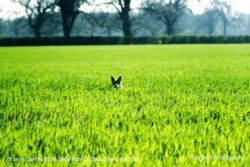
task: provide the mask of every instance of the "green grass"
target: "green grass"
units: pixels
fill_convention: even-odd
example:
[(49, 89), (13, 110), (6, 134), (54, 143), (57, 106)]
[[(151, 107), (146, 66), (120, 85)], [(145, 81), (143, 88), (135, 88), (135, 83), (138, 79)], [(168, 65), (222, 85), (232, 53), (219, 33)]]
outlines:
[[(215, 166), (247, 166), (250, 162), (249, 150), (250, 146), (249, 140), (250, 102), (250, 45), (169, 45), (145, 46), (87, 46), (53, 47), (0, 47), (0, 166), (10, 166), (39, 165), (52, 166), (56, 165), (89, 166)], [(110, 75), (118, 76), (123, 75), (123, 89), (111, 89)], [(84, 158), (70, 162), (63, 158)], [(48, 159), (33, 159), (43, 157)]]

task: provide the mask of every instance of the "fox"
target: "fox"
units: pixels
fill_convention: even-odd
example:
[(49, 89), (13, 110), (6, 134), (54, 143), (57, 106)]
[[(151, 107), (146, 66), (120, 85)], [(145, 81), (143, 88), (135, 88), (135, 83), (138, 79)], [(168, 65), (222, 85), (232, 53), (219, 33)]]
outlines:
[(117, 80), (112, 76), (111, 75), (112, 86), (115, 88), (122, 88), (122, 84), (121, 79), (122, 81), (122, 76), (119, 76)]

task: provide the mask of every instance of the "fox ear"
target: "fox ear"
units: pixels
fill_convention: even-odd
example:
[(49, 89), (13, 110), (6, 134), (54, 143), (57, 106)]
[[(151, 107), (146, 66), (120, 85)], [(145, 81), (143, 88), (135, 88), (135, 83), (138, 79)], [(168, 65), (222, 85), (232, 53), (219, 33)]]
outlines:
[(115, 79), (112, 75), (111, 78), (112, 83), (116, 82), (115, 81)]
[(122, 76), (119, 76), (117, 81), (120, 82), (121, 82), (122, 78)]

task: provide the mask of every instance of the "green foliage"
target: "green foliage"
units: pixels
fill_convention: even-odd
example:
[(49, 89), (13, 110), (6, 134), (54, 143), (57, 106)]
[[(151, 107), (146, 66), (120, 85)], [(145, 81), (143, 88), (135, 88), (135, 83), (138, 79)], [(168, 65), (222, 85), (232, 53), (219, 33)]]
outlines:
[(73, 37), (69, 38), (59, 37), (54, 37), (32, 38), (29, 37), (25, 38), (0, 38), (0, 46), (27, 46), (60, 45), (108, 45), (113, 44), (111, 45), (136, 44), (212, 44), (243, 43), (250, 43), (250, 36), (210, 36), (212, 37), (204, 36), (162, 36), (160, 37)]
[[(0, 47), (0, 166), (23, 166), (27, 165), (64, 166), (195, 166), (246, 166), (249, 162), (249, 122), (250, 112), (249, 108), (250, 96), (250, 45), (173, 45), (141, 46), (105, 46), (31, 47)], [(112, 89), (110, 79), (111, 75), (117, 76), (122, 75), (124, 88), (120, 89)], [(65, 158), (79, 158), (71, 161)]]

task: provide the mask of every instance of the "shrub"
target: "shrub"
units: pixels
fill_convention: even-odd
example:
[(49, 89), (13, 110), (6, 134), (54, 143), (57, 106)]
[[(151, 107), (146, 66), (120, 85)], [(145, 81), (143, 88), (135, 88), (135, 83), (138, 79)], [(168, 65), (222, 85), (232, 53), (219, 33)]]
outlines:
[(0, 46), (27, 46), (48, 45), (102, 45), (133, 44), (197, 44), (202, 43), (206, 44), (221, 43), (250, 43), (250, 36), (210, 36), (212, 37), (204, 36), (161, 36), (159, 37), (72, 37), (68, 38), (60, 37), (51, 37), (33, 38), (29, 37), (21, 38), (0, 38)]

